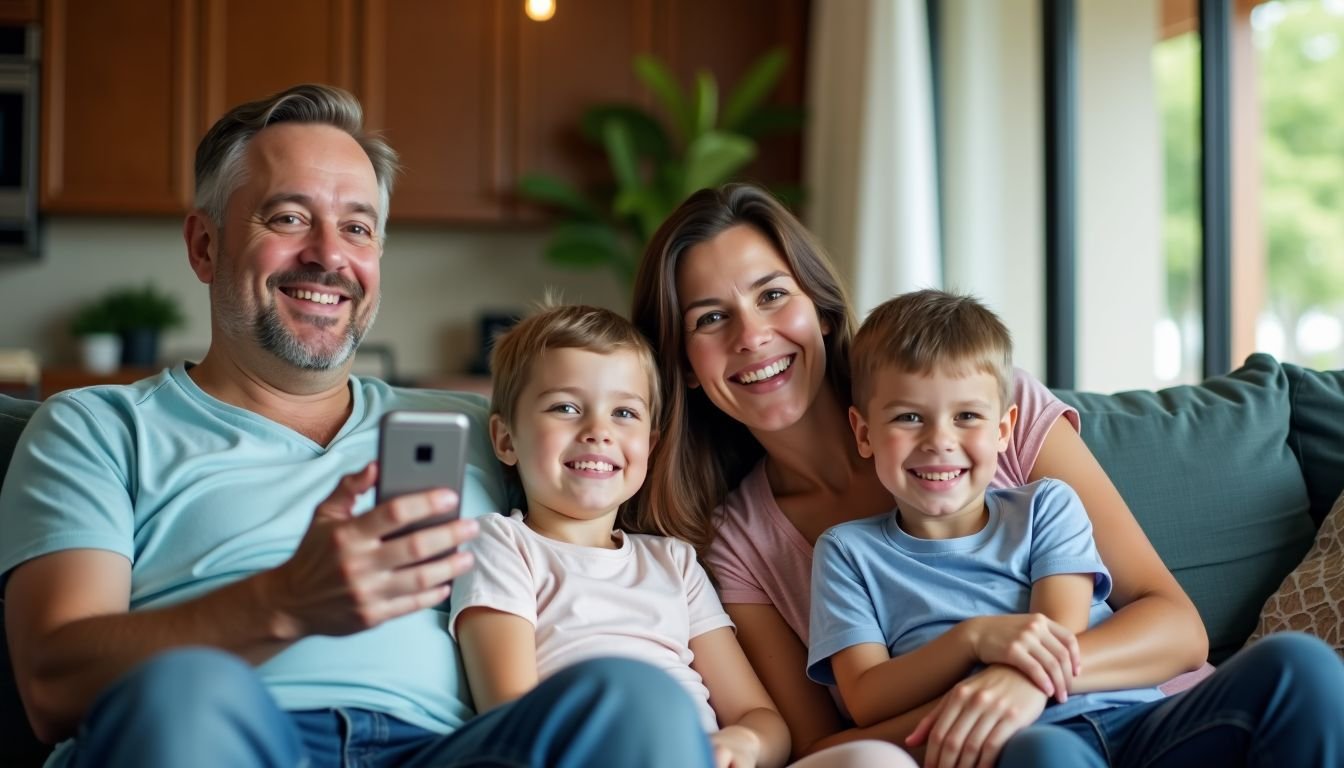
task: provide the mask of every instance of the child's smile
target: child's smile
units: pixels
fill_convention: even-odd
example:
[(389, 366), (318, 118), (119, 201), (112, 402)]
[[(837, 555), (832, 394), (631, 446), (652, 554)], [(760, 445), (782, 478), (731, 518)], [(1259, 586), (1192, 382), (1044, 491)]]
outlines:
[(984, 523), (984, 493), (995, 474), (999, 452), (1005, 449), (1016, 410), (1001, 411), (996, 377), (979, 371), (939, 370), (926, 375), (910, 373), (889, 367), (877, 372), (871, 400), (850, 412), (861, 454), (874, 457), (876, 472), (897, 501), (902, 528), (913, 535), (928, 539), (970, 535)]
[(647, 374), (635, 352), (620, 350), (605, 354), (574, 348), (545, 350), (530, 366), (530, 380), (519, 395), (514, 423), (495, 439), (496, 454), (504, 461), (517, 467), (528, 502), (527, 525), (553, 538), (586, 543), (590, 541), (609, 543), (617, 509), (639, 489), (645, 477), (652, 437)]

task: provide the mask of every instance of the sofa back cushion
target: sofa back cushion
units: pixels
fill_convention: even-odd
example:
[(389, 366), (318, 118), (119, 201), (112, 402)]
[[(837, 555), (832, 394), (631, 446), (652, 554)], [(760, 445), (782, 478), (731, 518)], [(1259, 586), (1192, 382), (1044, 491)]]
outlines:
[(1299, 461), (1311, 502), (1312, 515), (1319, 526), (1344, 488), (1344, 370), (1316, 371), (1285, 363), (1283, 368), (1289, 380), (1292, 411), (1292, 426), (1290, 446)]
[[(18, 695), (4, 634), (3, 600), (0, 594), (0, 765), (13, 766), (40, 766), (50, 749), (36, 740), (29, 726)], [(0, 486), (2, 486), (8, 465), (20, 434), (38, 403), (0, 395)]]
[(0, 486), (2, 486), (4, 476), (19, 436), (31, 415), (36, 410), (38, 403), (31, 401), (19, 399), (0, 394)]
[(1300, 561), (1311, 544), (1315, 531), (1307, 485), (1290, 441), (1291, 406), (1289, 376), (1269, 355), (1256, 354), (1235, 372), (1194, 385), (1105, 395), (1071, 392), (1057, 393), (1080, 410), (1083, 437), (1125, 499), (1154, 546), (1198, 608), (1210, 638), (1210, 660), (1217, 664), (1241, 646), (1255, 627), (1263, 601)]

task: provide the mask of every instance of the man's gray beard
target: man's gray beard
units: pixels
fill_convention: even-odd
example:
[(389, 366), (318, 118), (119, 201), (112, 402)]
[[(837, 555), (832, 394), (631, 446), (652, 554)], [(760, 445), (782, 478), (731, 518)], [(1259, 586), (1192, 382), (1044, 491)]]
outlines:
[[(380, 304), (380, 296), (367, 297), (375, 302), (368, 318), (360, 327), (352, 317), (348, 325), (342, 342), (336, 349), (326, 352), (309, 349), (286, 327), (280, 317), (277, 305), (273, 303), (250, 317), (243, 313), (237, 295), (226, 295), (216, 302), (221, 315), (221, 323), (239, 336), (250, 333), (260, 346), (283, 361), (304, 370), (327, 371), (345, 364), (354, 353), (362, 339), (375, 320)], [(341, 320), (337, 318), (323, 317), (310, 317), (303, 321), (327, 328)]]
[[(304, 370), (324, 371), (334, 369), (346, 363), (353, 354), (376, 316), (380, 297), (375, 297), (375, 305), (369, 317), (362, 327), (358, 327), (354, 319), (348, 323), (342, 343), (335, 349), (325, 353), (307, 348), (282, 322), (276, 305), (272, 304), (257, 314), (252, 323), (253, 333), (260, 346), (286, 362)], [(304, 321), (325, 328), (341, 321), (337, 318), (313, 317)]]

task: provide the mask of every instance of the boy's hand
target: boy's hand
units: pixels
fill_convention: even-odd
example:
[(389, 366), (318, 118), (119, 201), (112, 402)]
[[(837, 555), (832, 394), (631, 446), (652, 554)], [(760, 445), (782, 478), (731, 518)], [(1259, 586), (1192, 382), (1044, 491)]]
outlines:
[(754, 768), (758, 761), (761, 747), (759, 736), (751, 729), (733, 724), (710, 735), (710, 741), (716, 768)]
[(978, 617), (968, 620), (968, 633), (974, 654), (983, 663), (1008, 665), (1018, 670), (1046, 694), (1064, 702), (1074, 679), (1081, 673), (1081, 657), (1078, 641), (1072, 631), (1041, 613)]
[(961, 766), (993, 768), (1004, 744), (1013, 735), (1036, 720), (1044, 709), (1047, 697), (1016, 669), (1001, 665), (993, 665), (970, 676), (952, 688), (920, 722), (904, 743), (910, 749), (926, 745), (924, 768), (955, 768)]

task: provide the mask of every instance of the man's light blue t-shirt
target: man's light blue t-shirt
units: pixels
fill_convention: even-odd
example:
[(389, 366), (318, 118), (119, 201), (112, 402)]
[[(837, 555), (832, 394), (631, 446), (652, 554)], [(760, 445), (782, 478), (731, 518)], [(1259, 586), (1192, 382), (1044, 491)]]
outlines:
[[(1086, 512), (1075, 492), (1061, 481), (1046, 479), (1020, 487), (986, 491), (987, 523), (981, 531), (966, 537), (942, 540), (917, 539), (901, 530), (893, 513), (833, 526), (817, 540), (813, 562), (808, 675), (818, 683), (836, 684), (829, 659), (844, 648), (866, 643), (885, 644), (892, 658), (916, 650), (969, 617), (1029, 613), (1031, 586), (1036, 580), (1056, 574), (1082, 573), (1095, 575), (1089, 628), (1113, 615), (1107, 603), (1112, 581), (1096, 550)], [(1082, 713), (1122, 704), (1153, 700), (1163, 695), (1156, 687), (1080, 694), (1046, 708), (1038, 722), (1058, 722)]]
[[(12, 568), (40, 555), (75, 548), (104, 549), (124, 556), (132, 563), (131, 611), (180, 603), (287, 561), (299, 543), (318, 504), (334, 490), (340, 478), (376, 459), (379, 417), (390, 409), (456, 410), (468, 414), (473, 432), (461, 511), (468, 518), (508, 508), (502, 474), (487, 441), (488, 406), (480, 395), (394, 388), (376, 380), (351, 378), (352, 413), (327, 447), (245, 409), (222, 403), (199, 389), (181, 365), (132, 385), (88, 388), (55, 395), (37, 411), (18, 444), (0, 498), (0, 588)], [(449, 733), (474, 714), (459, 656), (446, 628), (447, 603), (439, 610), (424, 610), (346, 637), (310, 637), (296, 643), (257, 668), (262, 679), (284, 710), (353, 706), (382, 712), (434, 732)], [(372, 491), (358, 499), (357, 514), (373, 507)]]

